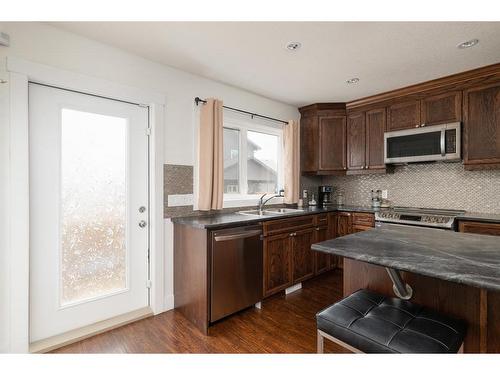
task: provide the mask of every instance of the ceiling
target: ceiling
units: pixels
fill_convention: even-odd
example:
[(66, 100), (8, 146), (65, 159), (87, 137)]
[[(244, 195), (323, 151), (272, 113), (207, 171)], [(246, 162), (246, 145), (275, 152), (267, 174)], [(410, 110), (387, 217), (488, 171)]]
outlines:
[[(318, 102), (341, 102), (348, 101), (482, 66), (500, 62), (500, 22), (271, 22), (64, 22), (51, 24), (55, 26), (122, 49), (154, 61), (253, 92), (260, 95), (297, 106)], [(479, 44), (472, 48), (458, 49), (457, 44), (474, 38), (480, 39)], [(299, 41), (303, 46), (295, 51), (289, 51), (284, 46), (291, 41)], [(353, 77), (359, 77), (359, 84), (348, 85), (345, 81)]]

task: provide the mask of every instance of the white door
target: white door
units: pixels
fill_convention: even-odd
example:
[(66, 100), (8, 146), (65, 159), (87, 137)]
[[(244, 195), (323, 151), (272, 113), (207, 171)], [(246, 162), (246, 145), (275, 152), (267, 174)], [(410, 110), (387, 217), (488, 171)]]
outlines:
[(148, 109), (137, 105), (30, 83), (29, 88), (30, 172), (30, 341), (34, 342), (122, 314), (148, 306), (148, 216)]

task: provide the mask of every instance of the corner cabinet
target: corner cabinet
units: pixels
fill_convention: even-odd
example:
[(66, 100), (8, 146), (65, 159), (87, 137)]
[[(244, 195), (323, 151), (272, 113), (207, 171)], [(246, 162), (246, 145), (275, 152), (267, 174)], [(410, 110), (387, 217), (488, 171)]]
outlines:
[(300, 129), (301, 157), (301, 173), (308, 175), (329, 175), (327, 174), (340, 175), (345, 174), (347, 169), (346, 156), (346, 119), (345, 104), (339, 103), (331, 103), (327, 104), (315, 104), (298, 109), (301, 113)]
[(500, 82), (479, 86), (468, 89), (464, 91), (464, 104), (463, 108), (464, 116), (464, 162), (465, 168), (471, 170), (500, 168)]

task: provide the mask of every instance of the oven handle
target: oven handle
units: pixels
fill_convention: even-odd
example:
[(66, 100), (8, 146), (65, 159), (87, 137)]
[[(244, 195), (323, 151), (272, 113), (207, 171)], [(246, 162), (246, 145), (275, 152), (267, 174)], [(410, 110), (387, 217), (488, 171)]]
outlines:
[(233, 240), (240, 239), (242, 239), (255, 236), (262, 234), (262, 230), (258, 229), (260, 230), (254, 230), (236, 233), (235, 234), (223, 235), (217, 235), (213, 237), (216, 242)]
[(440, 144), (441, 152), (441, 156), (445, 157), (446, 156), (445, 143), (445, 135), (446, 129), (442, 129), (441, 131)]

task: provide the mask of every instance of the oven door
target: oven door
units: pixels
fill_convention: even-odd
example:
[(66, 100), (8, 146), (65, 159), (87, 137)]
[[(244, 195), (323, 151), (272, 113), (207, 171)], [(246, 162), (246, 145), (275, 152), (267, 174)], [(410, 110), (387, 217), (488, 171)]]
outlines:
[(390, 132), (384, 134), (384, 160), (386, 164), (397, 163), (424, 162), (427, 161), (447, 161), (460, 160), (460, 146), (461, 142), (460, 135), (460, 122), (455, 123), (438, 125), (428, 127)]

